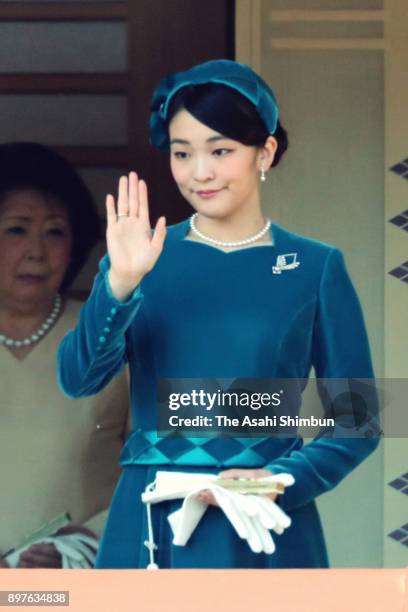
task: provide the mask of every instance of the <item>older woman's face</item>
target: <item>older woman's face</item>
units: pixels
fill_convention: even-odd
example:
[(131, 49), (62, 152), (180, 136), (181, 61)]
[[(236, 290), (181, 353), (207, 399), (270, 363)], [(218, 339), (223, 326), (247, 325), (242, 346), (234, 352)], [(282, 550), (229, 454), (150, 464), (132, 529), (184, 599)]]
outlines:
[(49, 198), (45, 199), (39, 192), (28, 190), (19, 190), (10, 193), (0, 205), (0, 301), (16, 300), (26, 302), (41, 302), (54, 297), (60, 286), (70, 261), (72, 235), (67, 213), (56, 199)]

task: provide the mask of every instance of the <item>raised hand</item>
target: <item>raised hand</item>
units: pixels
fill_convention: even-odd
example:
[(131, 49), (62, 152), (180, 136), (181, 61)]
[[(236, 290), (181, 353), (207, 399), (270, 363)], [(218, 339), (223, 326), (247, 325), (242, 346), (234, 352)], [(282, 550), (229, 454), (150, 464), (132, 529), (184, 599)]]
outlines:
[(149, 217), (147, 186), (143, 180), (139, 180), (135, 172), (131, 172), (128, 177), (124, 176), (120, 178), (119, 185), (117, 207), (113, 196), (108, 194), (106, 201), (107, 225), (106, 235), (108, 252), (111, 264), (109, 275), (109, 282), (113, 293), (116, 298), (122, 301), (128, 297), (140, 282), (145, 274), (153, 268), (162, 251), (166, 232), (166, 222), (164, 217), (160, 217), (152, 235)]

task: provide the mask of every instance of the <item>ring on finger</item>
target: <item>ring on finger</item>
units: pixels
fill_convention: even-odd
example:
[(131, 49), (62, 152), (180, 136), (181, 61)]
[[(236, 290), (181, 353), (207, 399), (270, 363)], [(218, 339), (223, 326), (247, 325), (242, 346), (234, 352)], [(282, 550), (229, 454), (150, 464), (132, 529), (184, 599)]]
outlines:
[(129, 213), (119, 213), (118, 215), (117, 213), (117, 218), (124, 217), (128, 217), (129, 215)]

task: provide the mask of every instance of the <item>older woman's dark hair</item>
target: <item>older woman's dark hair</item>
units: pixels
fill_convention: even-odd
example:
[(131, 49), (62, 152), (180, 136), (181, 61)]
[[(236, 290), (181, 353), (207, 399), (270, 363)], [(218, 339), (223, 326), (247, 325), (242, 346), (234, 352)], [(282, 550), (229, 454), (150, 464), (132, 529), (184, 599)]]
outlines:
[[(253, 104), (236, 90), (224, 85), (216, 83), (210, 83), (199, 85), (189, 86), (182, 89), (176, 94), (170, 105), (168, 116), (168, 123), (180, 110), (185, 109), (199, 121), (220, 134), (249, 146), (262, 147), (270, 134)], [(277, 139), (278, 146), (272, 166), (277, 165), (288, 146), (287, 133), (278, 120), (277, 128), (273, 136)]]
[(67, 212), (72, 232), (73, 243), (70, 262), (60, 290), (64, 291), (71, 285), (87, 259), (92, 249), (100, 238), (99, 231), (99, 220), (95, 203), (88, 189), (81, 178), (71, 165), (61, 156), (53, 150), (41, 144), (28, 142), (14, 142), (0, 145), (0, 205), (9, 193), (16, 190), (27, 189), (38, 191), (44, 198), (51, 197), (56, 198)]

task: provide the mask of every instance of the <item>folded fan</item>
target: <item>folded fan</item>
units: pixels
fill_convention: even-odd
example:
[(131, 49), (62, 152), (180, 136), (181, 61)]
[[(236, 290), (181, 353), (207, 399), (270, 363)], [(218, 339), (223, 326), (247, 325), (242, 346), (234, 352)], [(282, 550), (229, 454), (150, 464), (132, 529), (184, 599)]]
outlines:
[(157, 471), (154, 483), (148, 486), (142, 496), (142, 501), (146, 503), (158, 503), (162, 501), (173, 499), (183, 498), (198, 487), (202, 490), (208, 487), (212, 484), (216, 484), (221, 487), (241, 493), (264, 494), (283, 494), (286, 486), (290, 486), (294, 483), (294, 479), (292, 475), (284, 473), (256, 479), (248, 479), (244, 478), (234, 479), (224, 479), (212, 474), (194, 474), (182, 472), (177, 472)]

